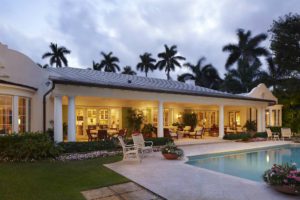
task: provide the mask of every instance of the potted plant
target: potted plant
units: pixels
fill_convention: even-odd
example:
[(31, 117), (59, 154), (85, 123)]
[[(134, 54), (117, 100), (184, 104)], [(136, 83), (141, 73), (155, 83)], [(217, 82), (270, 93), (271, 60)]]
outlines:
[(278, 165), (274, 164), (271, 169), (267, 170), (263, 175), (263, 178), (265, 182), (271, 186), (276, 190), (283, 193), (290, 194), (299, 195), (300, 193), (300, 172), (298, 169), (297, 171), (296, 163), (291, 164), (287, 163), (282, 165)]
[(152, 133), (154, 132), (154, 128), (152, 124), (148, 123), (150, 124), (145, 124), (142, 129), (141, 131), (144, 136), (144, 137), (148, 138), (152, 137)]
[(247, 132), (250, 133), (251, 137), (252, 136), (256, 133), (257, 129), (257, 126), (255, 121), (247, 120), (244, 126), (242, 127), (245, 128), (246, 128)]
[(196, 126), (198, 121), (197, 116), (197, 114), (193, 112), (191, 112), (185, 111), (182, 116), (183, 124), (186, 126), (191, 126), (193, 130)]
[(162, 155), (166, 158), (164, 159), (171, 160), (175, 160), (179, 158), (181, 158), (185, 155), (184, 154), (183, 150), (177, 147), (174, 143), (175, 142), (169, 142), (161, 149)]
[(128, 117), (127, 115), (128, 124), (128, 128), (130, 133), (132, 134), (134, 132), (139, 132), (144, 119), (144, 117), (143, 112), (137, 109), (131, 109), (131, 107), (128, 111)]

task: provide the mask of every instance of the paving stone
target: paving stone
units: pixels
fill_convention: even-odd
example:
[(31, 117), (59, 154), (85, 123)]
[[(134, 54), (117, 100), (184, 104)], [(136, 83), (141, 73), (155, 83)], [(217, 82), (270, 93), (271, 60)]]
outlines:
[(142, 188), (136, 184), (132, 182), (130, 182), (128, 183), (115, 185), (108, 187), (112, 190), (119, 194), (130, 192), (142, 190), (144, 188)]
[(123, 200), (118, 196), (117, 196), (113, 195), (115, 196), (110, 196), (102, 198), (96, 199), (94, 200)]
[(99, 199), (110, 196), (114, 195), (114, 192), (107, 187), (103, 187), (105, 188), (93, 189), (94, 190), (83, 191), (81, 192), (86, 199), (89, 200)]
[(140, 191), (136, 191), (122, 194), (121, 197), (126, 200), (150, 200), (157, 199), (157, 196), (152, 193), (145, 190), (138, 190)]

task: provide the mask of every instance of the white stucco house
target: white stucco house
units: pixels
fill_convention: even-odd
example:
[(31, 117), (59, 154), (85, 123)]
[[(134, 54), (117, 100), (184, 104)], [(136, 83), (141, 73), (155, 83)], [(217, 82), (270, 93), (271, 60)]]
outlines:
[(83, 140), (86, 136), (86, 130), (90, 127), (99, 127), (108, 129), (113, 126), (119, 129), (126, 128), (126, 119), (125, 114), (129, 108), (138, 108), (145, 114), (145, 123), (150, 123), (157, 127), (157, 137), (163, 137), (163, 129), (180, 120), (182, 112), (190, 110), (198, 115), (198, 124), (208, 129), (213, 126), (218, 127), (218, 136), (222, 138), (227, 129), (234, 129), (238, 127), (243, 127), (247, 120), (253, 120), (257, 122), (257, 131), (264, 131), (266, 126), (281, 126), (282, 106), (277, 104), (277, 99), (263, 83), (259, 85), (247, 94), (235, 95), (175, 81), (105, 72), (67, 67), (42, 69), (35, 64), (32, 60), (22, 53), (15, 51), (0, 43), (0, 134), (22, 133), (28, 131), (44, 131), (49, 128), (54, 128), (54, 137), (56, 142), (63, 141), (63, 122), (68, 125), (68, 134), (65, 140), (72, 141)]

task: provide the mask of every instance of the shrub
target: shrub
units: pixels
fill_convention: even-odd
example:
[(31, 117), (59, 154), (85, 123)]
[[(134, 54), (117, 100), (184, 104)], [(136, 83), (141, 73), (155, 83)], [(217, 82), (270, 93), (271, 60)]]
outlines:
[(245, 129), (246, 127), (247, 131), (251, 131), (249, 132), (253, 131), (256, 131), (257, 130), (257, 126), (255, 121), (253, 121), (247, 120), (244, 126)]
[[(163, 137), (161, 138), (148, 138), (144, 139), (147, 141), (151, 141), (153, 142), (153, 146), (161, 146), (165, 145), (169, 142), (173, 142), (174, 141), (170, 138)], [(133, 142), (131, 138), (130, 140), (125, 141), (129, 144), (132, 144)]]
[(240, 140), (246, 141), (250, 139), (251, 138), (251, 134), (249, 133), (232, 133), (224, 135), (223, 139), (228, 140), (235, 140), (242, 139)]
[(267, 133), (265, 132), (258, 132), (253, 135), (254, 138), (259, 138), (257, 137), (262, 138), (267, 138)]
[(55, 145), (51, 139), (47, 134), (39, 133), (24, 133), (22, 134), (17, 134), (7, 135), (0, 137), (0, 161), (31, 161), (44, 159), (49, 158), (54, 158), (60, 154), (61, 149)]
[(281, 133), (281, 128), (283, 127), (277, 126), (273, 126), (271, 127), (266, 127), (271, 129), (269, 130), (273, 131), (271, 132)]
[(143, 135), (151, 134), (151, 133), (155, 131), (155, 129), (153, 125), (149, 123), (150, 124), (145, 124), (141, 131)]
[(87, 152), (105, 150), (114, 150), (118, 148), (119, 147), (117, 143), (113, 140), (104, 140), (106, 141), (102, 141), (84, 142), (63, 142), (59, 143), (59, 145), (64, 153), (70, 153)]

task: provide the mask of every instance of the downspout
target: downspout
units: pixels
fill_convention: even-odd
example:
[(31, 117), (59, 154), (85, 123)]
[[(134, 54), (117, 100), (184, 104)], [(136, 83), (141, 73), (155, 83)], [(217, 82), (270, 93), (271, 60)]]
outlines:
[(43, 131), (45, 134), (46, 130), (46, 98), (49, 93), (53, 91), (55, 87), (55, 84), (52, 80), (52, 86), (43, 96)]

